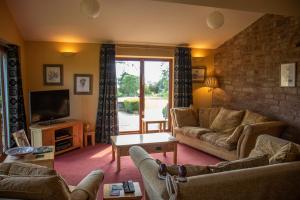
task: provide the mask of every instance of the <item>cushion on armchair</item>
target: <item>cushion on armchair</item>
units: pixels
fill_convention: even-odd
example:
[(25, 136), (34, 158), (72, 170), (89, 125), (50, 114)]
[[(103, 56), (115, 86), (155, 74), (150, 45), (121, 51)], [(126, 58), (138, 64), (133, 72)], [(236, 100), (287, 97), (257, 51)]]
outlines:
[(175, 109), (174, 110), (175, 119), (177, 123), (178, 128), (179, 127), (190, 126), (198, 126), (198, 121), (195, 112), (193, 108), (177, 108)]
[(244, 111), (239, 111), (222, 108), (221, 109), (220, 111), (212, 123), (210, 127), (213, 130), (217, 132), (221, 132), (229, 134), (230, 132), (230, 135), (241, 122), (244, 115)]

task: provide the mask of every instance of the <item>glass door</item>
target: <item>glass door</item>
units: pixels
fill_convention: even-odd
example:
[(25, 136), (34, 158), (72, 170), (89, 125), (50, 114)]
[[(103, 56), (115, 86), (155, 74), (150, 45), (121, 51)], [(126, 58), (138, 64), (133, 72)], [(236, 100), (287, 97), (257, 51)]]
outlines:
[[(117, 95), (118, 101), (118, 116), (120, 133), (126, 134), (129, 133), (140, 133), (142, 128), (142, 119), (146, 119), (151, 121), (166, 120), (166, 128), (170, 129), (170, 124), (168, 120), (169, 116), (169, 105), (171, 101), (171, 80), (170, 78), (171, 60), (161, 59), (151, 59), (121, 58), (116, 60)], [(149, 132), (156, 132), (160, 129), (158, 124), (149, 124), (148, 128)]]
[[(168, 120), (169, 116), (170, 84), (170, 62), (162, 60), (145, 60), (144, 63), (144, 119), (148, 121), (155, 121)], [(148, 128), (148, 132), (156, 131), (160, 129), (159, 124), (149, 124)]]
[(116, 63), (117, 92), (118, 109), (119, 131), (124, 133), (135, 132), (140, 132), (140, 83), (141, 65), (140, 61), (132, 60), (117, 60)]

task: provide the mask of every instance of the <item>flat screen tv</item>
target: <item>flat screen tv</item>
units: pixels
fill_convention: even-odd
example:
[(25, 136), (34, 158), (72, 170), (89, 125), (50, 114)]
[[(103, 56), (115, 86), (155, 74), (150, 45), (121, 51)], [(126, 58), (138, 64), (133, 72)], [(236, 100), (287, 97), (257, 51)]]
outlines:
[(67, 117), (70, 115), (69, 91), (70, 90), (52, 90), (50, 91), (36, 91), (30, 92), (30, 117), (31, 123), (47, 122), (55, 120), (62, 118)]

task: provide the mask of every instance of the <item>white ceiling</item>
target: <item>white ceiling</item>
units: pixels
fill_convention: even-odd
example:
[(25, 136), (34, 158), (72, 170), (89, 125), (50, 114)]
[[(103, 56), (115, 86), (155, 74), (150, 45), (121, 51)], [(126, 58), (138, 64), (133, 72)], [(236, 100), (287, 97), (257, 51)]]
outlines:
[[(23, 36), (26, 41), (45, 41), (68, 42), (86, 42), (97, 43), (111, 41), (116, 43), (135, 44), (170, 45), (171, 46), (186, 43), (195, 48), (205, 48), (214, 49), (230, 38), (244, 29), (264, 14), (258, 13), (225, 9), (219, 9), (208, 7), (181, 4), (147, 0), (100, 0), (101, 6), (101, 13), (97, 19), (91, 19), (81, 14), (79, 6), (81, 0), (6, 0), (9, 7)], [(206, 20), (207, 15), (214, 10), (219, 10), (225, 15), (225, 22), (224, 26), (216, 30), (212, 30), (207, 27)]]

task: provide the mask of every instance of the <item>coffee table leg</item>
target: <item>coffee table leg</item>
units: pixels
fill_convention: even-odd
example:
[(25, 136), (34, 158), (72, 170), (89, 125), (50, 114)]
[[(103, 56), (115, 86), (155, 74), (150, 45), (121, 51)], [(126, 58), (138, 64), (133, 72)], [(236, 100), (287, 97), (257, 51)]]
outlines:
[(121, 166), (120, 159), (120, 151), (118, 147), (117, 150), (117, 171), (119, 172), (121, 167), (120, 164)]
[(112, 147), (112, 161), (115, 161), (115, 148), (113, 144)]
[(174, 143), (174, 153), (173, 158), (174, 164), (177, 164), (177, 143)]

